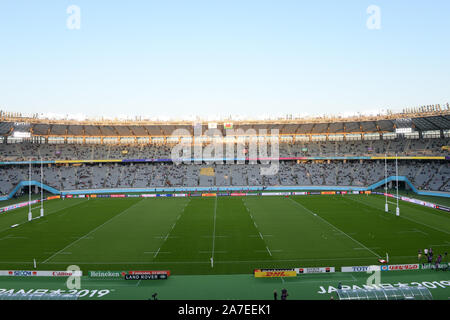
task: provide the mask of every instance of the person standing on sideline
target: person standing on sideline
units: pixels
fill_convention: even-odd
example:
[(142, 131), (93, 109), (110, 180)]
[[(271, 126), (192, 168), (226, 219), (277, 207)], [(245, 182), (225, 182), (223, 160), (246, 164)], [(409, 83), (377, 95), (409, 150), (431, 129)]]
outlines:
[(286, 289), (284, 289), (286, 288), (282, 289), (281, 296), (281, 300), (287, 300), (287, 298), (288, 294)]
[(436, 271), (440, 270), (439, 269), (439, 267), (441, 263), (442, 259), (442, 255), (440, 253), (436, 260), (435, 265)]
[(274, 297), (274, 300), (277, 300), (277, 290), (275, 289), (273, 293)]
[(418, 260), (420, 263), (422, 255), (422, 250), (419, 249), (418, 252)]

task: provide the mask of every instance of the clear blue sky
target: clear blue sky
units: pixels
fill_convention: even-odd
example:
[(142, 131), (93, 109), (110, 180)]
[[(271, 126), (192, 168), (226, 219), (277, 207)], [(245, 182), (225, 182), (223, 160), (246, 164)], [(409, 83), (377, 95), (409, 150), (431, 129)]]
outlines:
[[(450, 0), (423, 1), (391, 0), (319, 0), (315, 1), (287, 0), (138, 0), (122, 1), (88, 0), (44, 0), (40, 1), (2, 0), (0, 4), (0, 109), (25, 112), (98, 115), (188, 116), (245, 115), (251, 116), (293, 114), (355, 112), (450, 102)], [(381, 30), (369, 30), (366, 26), (368, 5), (378, 5), (381, 10)], [(74, 4), (81, 8), (81, 30), (69, 30), (66, 25), (68, 6)]]

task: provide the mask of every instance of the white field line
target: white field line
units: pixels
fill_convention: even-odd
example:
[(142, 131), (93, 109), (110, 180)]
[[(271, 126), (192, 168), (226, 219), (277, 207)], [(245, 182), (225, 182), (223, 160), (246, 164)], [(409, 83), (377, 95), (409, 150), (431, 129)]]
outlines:
[[(403, 218), (411, 221), (428, 227), (435, 230), (448, 234), (450, 234), (450, 232), (445, 231), (429, 225), (418, 221), (404, 216), (405, 215), (400, 214), (400, 218)], [(380, 210), (384, 212), (384, 208), (379, 208), (371, 204), (367, 203), (354, 199), (347, 197), (347, 199), (349, 199), (353, 201), (358, 202), (365, 205), (369, 206), (378, 210)]]
[(403, 218), (413, 222), (416, 223), (423, 225), (435, 230), (448, 234), (450, 234), (450, 232), (445, 231), (429, 225), (415, 220), (404, 216), (405, 215), (400, 214), (400, 218)]
[(55, 253), (42, 262), (43, 264), (46, 263), (54, 257), (75, 244), (81, 240), (84, 239), (114, 219), (122, 215), (132, 208), (138, 204), (143, 200), (140, 200), (131, 206), (119, 213), (120, 214), (115, 215), (106, 221), (89, 232), (85, 235), (72, 242), (71, 243)]
[(215, 240), (216, 234), (215, 236), (216, 230), (216, 220), (217, 202), (217, 196), (215, 197), (214, 214), (214, 222), (213, 229), (212, 244), (211, 261), (213, 261), (214, 257), (215, 244)]
[(358, 241), (352, 237), (330, 223), (326, 220), (321, 217), (305, 207), (296, 201), (292, 200), (292, 198), (289, 198), (291, 201), (302, 208), (315, 216), (330, 226), (334, 229), (340, 232), (345, 235), (350, 239), (373, 254), (379, 258), (381, 258), (381, 256)]
[[(226, 235), (215, 235), (215, 238), (230, 238), (230, 236)], [(205, 235), (207, 236), (202, 236), (202, 238), (213, 238), (213, 236), (211, 235)]]
[[(168, 233), (167, 234), (164, 239), (164, 242), (167, 241), (167, 240), (169, 236), (170, 232)], [(172, 229), (171, 228), (171, 230), (172, 230)]]
[[(165, 239), (166, 237), (166, 235), (162, 235), (160, 236), (155, 236), (152, 238), (159, 239)], [(170, 239), (175, 238), (180, 238), (177, 236), (170, 236), (166, 238)]]
[[(253, 217), (253, 216), (247, 206), (244, 200), (242, 198), (242, 201), (248, 212), (252, 220), (254, 225), (258, 232), (259, 236), (261, 239), (266, 245), (266, 249), (270, 256), (272, 257), (272, 254), (268, 246), (268, 245), (258, 227)], [(278, 251), (278, 250), (276, 251), (277, 253)], [(257, 234), (256, 237), (258, 236)], [(273, 251), (275, 252), (275, 250)]]
[[(44, 219), (45, 217), (58, 212), (75, 206), (86, 202), (82, 201), (77, 203), (76, 203), (66, 207), (61, 208), (55, 211), (48, 213), (44, 213)], [(25, 223), (29, 222), (28, 220), (24, 220), (21, 222), (17, 224), (21, 225)], [(11, 229), (9, 226), (8, 228), (7, 228), (0, 230), (0, 233)]]
[(7, 236), (0, 238), (0, 242), (1, 240), (14, 239), (29, 239), (28, 237), (16, 236), (7, 235)]
[[(199, 253), (204, 254), (210, 254), (213, 252), (211, 251), (198, 251)], [(226, 253), (229, 251), (219, 251), (215, 250), (215, 253)]]
[(165, 237), (161, 236), (153, 237), (155, 238), (159, 238), (163, 239), (163, 241), (158, 249), (155, 254), (153, 258), (156, 258), (159, 253), (163, 253), (159, 251), (161, 248), (167, 240), (167, 239), (172, 238), (179, 238), (175, 236), (169, 236), (171, 232), (172, 232), (180, 218), (181, 218), (182, 213), (184, 212), (187, 206), (190, 202), (190, 198), (189, 200), (183, 207), (181, 213), (177, 216), (176, 220), (173, 224), (171, 228), (168, 232)]
[(421, 233), (425, 235), (429, 235), (429, 234), (418, 229), (414, 229), (416, 232)]
[[(268, 234), (265, 234), (261, 236), (265, 237), (271, 237), (274, 235)], [(257, 237), (260, 235), (250, 235), (247, 237)]]
[(411, 229), (413, 230), (400, 231), (396, 232), (397, 234), (412, 233), (420, 233), (425, 235), (429, 235), (429, 234), (420, 230), (416, 229)]
[[(209, 261), (145, 261), (129, 261), (113, 262), (109, 261), (95, 262), (91, 261), (87, 262), (73, 261), (64, 261), (60, 262), (48, 262), (45, 264), (83, 264), (90, 265), (88, 264), (105, 265), (111, 264), (120, 265), (134, 264), (137, 265), (168, 264), (210, 264)], [(339, 258), (317, 259), (288, 259), (274, 260), (270, 259), (262, 260), (239, 260), (229, 261), (223, 260), (216, 262), (219, 264), (229, 264), (252, 263), (263, 263), (284, 262), (288, 262), (331, 261), (339, 261), (358, 260), (373, 259), (373, 257), (349, 257), (345, 258)], [(0, 265), (3, 264), (30, 264), (30, 261), (0, 261)], [(394, 256), (397, 258), (417, 258), (416, 254), (415, 256)]]
[(144, 254), (154, 254), (158, 252), (160, 254), (167, 254), (172, 252), (155, 251), (146, 251), (148, 252), (144, 252)]

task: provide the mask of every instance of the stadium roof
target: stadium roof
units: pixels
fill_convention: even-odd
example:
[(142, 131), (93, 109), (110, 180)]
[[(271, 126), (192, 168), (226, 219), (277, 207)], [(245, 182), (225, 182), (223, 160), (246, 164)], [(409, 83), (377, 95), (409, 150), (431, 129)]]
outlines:
[(245, 131), (249, 129), (259, 130), (266, 129), (269, 134), (271, 129), (278, 129), (280, 135), (340, 134), (363, 133), (376, 133), (393, 132), (400, 127), (404, 128), (409, 127), (417, 131), (444, 130), (450, 129), (450, 109), (446, 109), (421, 112), (400, 113), (372, 116), (357, 116), (345, 118), (337, 117), (325, 117), (298, 119), (254, 120), (200, 121), (195, 122), (189, 121), (109, 120), (87, 120), (83, 121), (69, 120), (42, 119), (35, 117), (28, 117), (15, 114), (0, 113), (0, 135), (5, 136), (12, 135), (15, 130), (30, 132), (33, 136), (90, 137), (127, 137), (170, 136), (175, 129), (185, 129), (193, 136), (194, 126), (201, 127), (204, 133), (209, 127), (216, 127), (225, 135), (225, 128), (228, 123), (234, 129), (241, 129)]

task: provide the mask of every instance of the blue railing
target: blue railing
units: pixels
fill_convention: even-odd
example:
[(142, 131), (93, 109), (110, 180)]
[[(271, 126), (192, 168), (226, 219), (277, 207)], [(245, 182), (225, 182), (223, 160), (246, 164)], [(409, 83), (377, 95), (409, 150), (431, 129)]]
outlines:
[[(96, 189), (70, 190), (63, 190), (61, 191), (47, 185), (42, 184), (43, 189), (53, 194), (63, 195), (72, 194), (96, 194), (119, 193), (125, 193), (160, 192), (194, 192), (199, 191), (203, 192), (228, 191), (278, 191), (282, 190), (299, 191), (311, 190), (312, 191), (325, 191), (329, 190), (336, 191), (365, 191), (374, 190), (382, 186), (387, 182), (396, 181), (397, 177), (395, 176), (391, 176), (386, 179), (381, 180), (367, 187), (341, 186), (272, 186), (264, 187), (260, 186), (248, 187), (244, 186), (238, 187), (185, 187), (131, 188)], [(419, 195), (433, 196), (450, 198), (450, 193), (446, 192), (418, 190), (405, 176), (398, 176), (399, 181), (405, 182), (410, 187), (412, 191)], [(21, 181), (8, 195), (0, 197), (0, 201), (11, 199), (21, 187), (27, 187), (30, 183), (29, 181)], [(36, 181), (31, 181), (31, 186), (36, 186), (41, 187), (41, 183)]]

